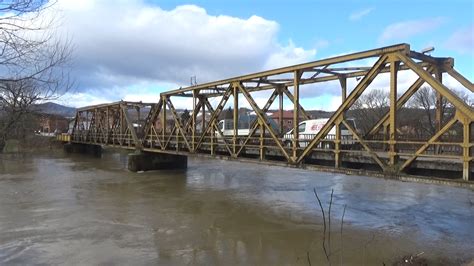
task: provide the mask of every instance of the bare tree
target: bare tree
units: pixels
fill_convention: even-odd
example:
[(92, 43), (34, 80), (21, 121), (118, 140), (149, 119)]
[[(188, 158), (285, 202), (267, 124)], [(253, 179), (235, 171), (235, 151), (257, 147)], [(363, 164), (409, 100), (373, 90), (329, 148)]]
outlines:
[(357, 101), (356, 101), (351, 109), (352, 110), (352, 114), (356, 120), (359, 128), (364, 134), (368, 132), (375, 123), (385, 114), (388, 109), (389, 105), (389, 96), (388, 92), (382, 89), (375, 89), (361, 95)]
[[(418, 135), (429, 136), (434, 135), (437, 130), (436, 120), (437, 98), (437, 93), (431, 87), (422, 87), (413, 95), (408, 104), (411, 108), (420, 110), (422, 113), (412, 117), (416, 119), (416, 127), (418, 131)], [(443, 96), (440, 104), (442, 117), (441, 124), (445, 123), (455, 115), (455, 107)], [(457, 90), (453, 90), (454, 93), (469, 105), (474, 106), (474, 101), (469, 94)]]
[(7, 138), (12, 135), (11, 129), (20, 121), (22, 117), (30, 112), (33, 105), (39, 102), (56, 98), (69, 89), (71, 85), (67, 69), (67, 64), (71, 54), (70, 42), (61, 40), (54, 34), (54, 19), (47, 11), (56, 3), (45, 0), (5, 0), (0, 2), (0, 11), (3, 15), (0, 19), (0, 151), (2, 150)]
[(183, 124), (186, 124), (191, 117), (189, 112), (186, 108), (181, 115), (180, 118)]
[[(436, 116), (437, 100), (437, 92), (430, 87), (422, 87), (412, 96), (406, 105), (397, 110), (397, 128), (400, 134), (421, 139), (429, 138), (437, 132)], [(363, 94), (359, 98), (350, 109), (350, 115), (355, 118), (360, 130), (365, 134), (371, 129), (379, 119), (389, 111), (389, 92), (382, 89), (375, 89)], [(455, 108), (446, 98), (442, 97), (441, 104), (440, 103), (442, 116), (441, 125), (445, 124), (449, 120), (454, 116)], [(470, 106), (474, 106), (474, 100), (471, 94), (453, 89), (454, 93)]]
[[(413, 95), (409, 103), (410, 106), (415, 109), (421, 109), (424, 114), (418, 117), (418, 129), (421, 130), (421, 135), (433, 135), (436, 131), (435, 117), (436, 103), (436, 93), (429, 87), (422, 87)], [(442, 112), (444, 115), (447, 105), (447, 101), (443, 98), (441, 105)]]

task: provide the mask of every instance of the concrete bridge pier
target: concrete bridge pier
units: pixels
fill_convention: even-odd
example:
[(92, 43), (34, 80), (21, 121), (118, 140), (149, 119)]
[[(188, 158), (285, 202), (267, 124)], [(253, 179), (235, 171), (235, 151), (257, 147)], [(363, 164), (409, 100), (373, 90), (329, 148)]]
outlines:
[(102, 153), (102, 149), (101, 145), (88, 144), (76, 143), (68, 143), (64, 145), (64, 150), (68, 153), (75, 153), (90, 154), (94, 156), (100, 157)]
[(181, 155), (148, 152), (140, 151), (140, 152), (129, 154), (128, 159), (128, 169), (133, 172), (153, 170), (168, 169), (187, 169), (187, 156)]

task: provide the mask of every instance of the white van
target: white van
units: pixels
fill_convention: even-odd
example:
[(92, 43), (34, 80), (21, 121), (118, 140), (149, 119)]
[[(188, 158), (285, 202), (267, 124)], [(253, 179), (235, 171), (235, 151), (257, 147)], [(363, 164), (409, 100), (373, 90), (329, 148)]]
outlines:
[[(237, 137), (247, 137), (250, 133), (250, 127), (257, 118), (257, 115), (240, 114), (239, 116), (237, 128)], [(225, 138), (232, 137), (234, 133), (234, 129), (233, 119), (224, 119), (219, 121), (218, 127), (222, 133), (222, 135), (215, 129), (215, 135), (219, 138)], [(273, 119), (266, 118), (272, 128), (276, 131), (278, 127)], [(254, 134), (259, 134), (258, 128)]]
[[(298, 128), (299, 135), (298, 142), (299, 146), (304, 148), (310, 143), (324, 126), (325, 126), (329, 119), (325, 118), (326, 119), (315, 119), (303, 121), (299, 123)], [(353, 136), (351, 132), (341, 123), (341, 145), (350, 145), (354, 144)], [(292, 147), (293, 133), (293, 129), (285, 134), (283, 138), (284, 145), (288, 147)], [(336, 132), (336, 128), (334, 125), (330, 130), (326, 137), (326, 139), (332, 140), (335, 139)], [(356, 123), (355, 123), (354, 119), (346, 119), (345, 120), (351, 127), (357, 131)], [(328, 148), (334, 146), (332, 142), (324, 144), (324, 147)], [(318, 147), (323, 147), (323, 145), (319, 145)]]
[[(230, 137), (233, 136), (234, 132), (234, 128), (233, 121), (232, 119), (219, 120), (218, 127), (224, 136), (221, 135), (219, 131), (216, 130), (215, 133), (218, 138), (226, 137)], [(250, 125), (250, 121), (248, 122), (243, 122), (239, 121), (238, 126), (237, 132), (237, 136), (248, 136), (250, 131), (249, 127)]]

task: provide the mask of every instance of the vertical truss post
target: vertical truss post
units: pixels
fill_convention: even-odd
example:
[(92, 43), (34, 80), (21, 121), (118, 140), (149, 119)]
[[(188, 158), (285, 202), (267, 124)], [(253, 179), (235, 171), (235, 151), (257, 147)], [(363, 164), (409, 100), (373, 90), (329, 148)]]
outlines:
[[(162, 126), (162, 143), (166, 143), (166, 129), (167, 125), (166, 110), (167, 96), (163, 95), (162, 98), (163, 105), (162, 110), (161, 122)], [(161, 148), (165, 149), (166, 144)]]
[(347, 79), (344, 74), (339, 77), (339, 81), (341, 85), (341, 94), (342, 102), (344, 102), (346, 98), (347, 94)]
[(102, 125), (101, 124), (101, 115), (100, 111), (96, 108), (95, 116), (96, 116), (95, 136), (95, 142), (98, 143), (100, 142), (100, 130)]
[(211, 151), (211, 155), (215, 155), (214, 146), (215, 130), (214, 131), (215, 126), (215, 122), (213, 121), (209, 121), (209, 123), (212, 123), (212, 127), (211, 127), (212, 129), (210, 133), (211, 133), (211, 140), (210, 138), (211, 145), (210, 147)]
[[(202, 104), (202, 119), (201, 124), (202, 122), (201, 129), (201, 134), (204, 135), (206, 126), (205, 120), (206, 116), (206, 110), (205, 112), (206, 105), (204, 104)], [(203, 97), (202, 95), (201, 102), (205, 103), (207, 100), (204, 95)]]
[(396, 117), (397, 105), (397, 79), (398, 69), (400, 62), (395, 58), (391, 57), (390, 66), (390, 71), (391, 75), (390, 76), (390, 117), (389, 122), (390, 120), (389, 135), (389, 145), (390, 149), (389, 151), (390, 165), (393, 166), (397, 163), (398, 158), (397, 157), (397, 151), (396, 147), (397, 135), (396, 127), (397, 121)]
[[(440, 92), (436, 91), (436, 104), (435, 119), (436, 123), (435, 127), (437, 131), (441, 130), (444, 110), (443, 105), (443, 98)], [(438, 67), (435, 72), (435, 77), (441, 84), (442, 82), (442, 72), (441, 68)], [(442, 146), (438, 145), (436, 145), (435, 149), (435, 153), (438, 155)]]
[[(339, 168), (341, 164), (340, 156), (341, 142), (341, 121), (344, 117), (344, 112), (341, 117), (338, 118), (335, 122), (336, 129), (335, 148), (335, 152), (334, 150), (335, 156), (335, 168)], [(343, 75), (339, 77), (339, 81), (341, 86), (341, 104), (346, 100), (347, 94), (347, 78)]]
[[(440, 130), (442, 126), (443, 112), (443, 103), (442, 105), (443, 99), (441, 93), (437, 92), (436, 93), (436, 130), (438, 131)], [(438, 68), (435, 73), (435, 77), (441, 84), (442, 82), (442, 72), (440, 68)]]
[(84, 140), (89, 142), (90, 136), (91, 125), (93, 121), (92, 113), (89, 111), (87, 111), (86, 114), (87, 125), (87, 129)]
[(341, 126), (340, 128), (342, 117), (341, 117), (337, 119), (335, 123), (336, 129), (335, 144), (335, 148), (334, 152), (335, 156), (335, 166), (336, 168), (340, 168), (341, 164), (340, 156), (341, 142)]
[(119, 121), (117, 122), (120, 124), (116, 125), (119, 127), (119, 137), (118, 135), (119, 144), (122, 145), (124, 144), (124, 140), (123, 133), (124, 135), (123, 128), (123, 113), (120, 108), (121, 107), (117, 107), (116, 112), (120, 113), (119, 114), (119, 118), (118, 116)]
[(470, 151), (471, 149), (470, 145), (471, 139), (471, 129), (472, 119), (470, 119), (464, 115), (462, 116), (464, 116), (462, 120), (463, 128), (463, 160), (463, 171), (462, 176), (463, 180), (467, 181), (471, 180), (471, 171), (470, 162), (472, 158), (471, 157), (472, 155)]
[[(383, 125), (383, 150), (386, 151), (387, 149), (387, 145), (388, 147), (387, 143), (389, 131), (389, 124), (385, 124), (387, 125)], [(389, 117), (390, 119), (390, 115), (389, 113)], [(389, 112), (390, 114), (390, 111)]]
[(259, 145), (260, 143), (259, 149), (260, 159), (261, 161), (265, 159), (265, 149), (264, 144), (265, 128), (262, 121), (259, 121), (259, 126), (260, 136)]
[(180, 151), (179, 150), (179, 136), (181, 127), (179, 125), (180, 122), (179, 122), (178, 118), (175, 117), (175, 128), (176, 128), (175, 132), (176, 144), (175, 143), (176, 147), (176, 152)]
[(284, 132), (284, 130), (283, 125), (284, 127), (283, 120), (283, 91), (281, 87), (278, 87), (279, 105), (279, 124), (280, 132), (279, 130), (280, 136), (283, 136)]
[(195, 149), (195, 141), (196, 123), (196, 90), (194, 90), (192, 91), (193, 99), (193, 103), (192, 120), (192, 150), (194, 153)]
[(96, 107), (94, 111), (95, 123), (95, 128), (93, 133), (93, 137), (94, 143), (97, 143), (98, 132), (98, 128), (100, 125), (100, 118), (98, 114), (98, 110)]
[(296, 70), (295, 72), (294, 70), (294, 83), (293, 85), (294, 89), (293, 96), (294, 100), (293, 101), (294, 105), (293, 116), (293, 137), (292, 156), (294, 161), (296, 160), (297, 156), (298, 141), (299, 135), (298, 129), (299, 119), (299, 87), (300, 71)]
[(110, 130), (109, 113), (109, 107), (107, 107), (106, 110), (106, 127), (107, 132), (106, 134), (105, 141), (107, 144), (109, 140)]
[(233, 109), (234, 107), (233, 114), (233, 129), (234, 127), (233, 134), (232, 157), (235, 157), (236, 155), (237, 150), (236, 145), (237, 147), (238, 126), (238, 107), (239, 109), (238, 100), (238, 88), (237, 86), (233, 86), (233, 92), (234, 104)]
[(76, 138), (77, 131), (77, 127), (79, 124), (80, 115), (79, 117), (80, 112), (77, 112), (75, 118), (74, 123), (71, 134), (72, 136), (71, 140), (75, 140)]
[[(84, 112), (81, 112), (82, 124), (79, 125), (80, 130), (81, 128), (80, 135), (81, 141), (84, 141), (86, 136), (87, 124), (87, 116), (84, 119)], [(87, 110), (86, 113), (87, 114)]]
[(137, 131), (140, 131), (141, 130), (140, 123), (141, 123), (140, 120), (141, 120), (140, 115), (140, 107), (137, 106), (136, 108), (137, 114), (137, 122), (138, 126)]

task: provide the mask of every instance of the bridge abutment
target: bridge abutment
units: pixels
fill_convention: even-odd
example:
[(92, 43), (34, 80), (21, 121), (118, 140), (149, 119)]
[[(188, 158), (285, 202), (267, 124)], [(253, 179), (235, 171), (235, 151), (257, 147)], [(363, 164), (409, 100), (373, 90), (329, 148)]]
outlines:
[(141, 152), (130, 154), (128, 156), (128, 169), (133, 172), (154, 170), (169, 169), (187, 169), (187, 156), (181, 155), (147, 152), (141, 151)]
[(95, 156), (100, 157), (102, 153), (102, 149), (101, 145), (86, 144), (78, 143), (68, 143), (64, 145), (64, 150), (68, 153), (73, 153), (90, 154)]

